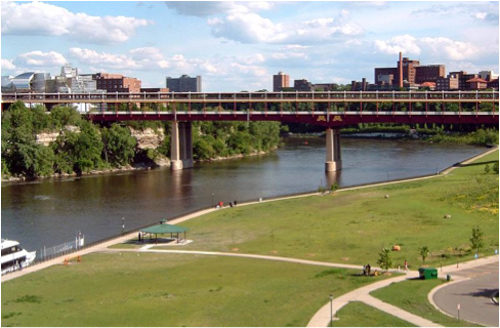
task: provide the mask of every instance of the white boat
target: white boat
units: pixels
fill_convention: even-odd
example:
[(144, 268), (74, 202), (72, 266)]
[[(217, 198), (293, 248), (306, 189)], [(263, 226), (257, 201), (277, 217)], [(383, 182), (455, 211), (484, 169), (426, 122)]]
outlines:
[(30, 252), (26, 251), (25, 249), (21, 248), (20, 243), (12, 240), (2, 239), (1, 242), (1, 273), (2, 275), (6, 273), (21, 269), (31, 264), (34, 260), (36, 256), (36, 251)]

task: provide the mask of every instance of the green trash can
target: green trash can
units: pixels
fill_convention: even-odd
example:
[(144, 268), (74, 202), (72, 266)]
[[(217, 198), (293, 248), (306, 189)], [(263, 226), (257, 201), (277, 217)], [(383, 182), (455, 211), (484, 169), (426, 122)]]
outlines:
[(435, 268), (419, 268), (419, 278), (422, 279), (437, 279), (438, 275), (437, 269)]

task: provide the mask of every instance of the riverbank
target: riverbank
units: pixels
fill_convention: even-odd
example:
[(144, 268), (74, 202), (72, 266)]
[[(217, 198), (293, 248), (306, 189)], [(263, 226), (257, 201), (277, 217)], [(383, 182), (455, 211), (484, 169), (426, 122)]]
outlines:
[[(82, 257), (80, 262), (73, 260), (67, 265), (58, 265), (23, 278), (2, 282), (3, 309), (6, 317), (2, 322), (14, 326), (31, 325), (65, 326), (75, 322), (101, 326), (128, 326), (137, 324), (157, 326), (304, 326), (318, 308), (326, 303), (329, 292), (337, 297), (375, 279), (360, 276), (358, 271), (249, 259), (182, 254), (169, 254), (153, 248), (149, 252), (112, 250), (100, 247), (99, 252)], [(484, 232), (485, 248), (481, 255), (491, 251), (491, 245), (498, 244), (498, 215), (476, 209), (463, 208), (451, 195), (442, 191), (462, 192), (457, 186), (475, 191), (474, 179), (493, 180), (498, 187), (498, 175), (484, 175), (484, 165), (498, 159), (498, 153), (489, 152), (454, 167), (444, 174), (375, 186), (364, 186), (327, 195), (314, 194), (289, 197), (278, 201), (264, 200), (222, 209), (209, 209), (170, 221), (191, 228), (188, 237), (194, 242), (181, 248), (186, 251), (192, 246), (201, 251), (226, 249), (228, 253), (240, 253), (291, 257), (317, 262), (327, 258), (329, 263), (350, 264), (374, 264), (379, 247), (399, 243), (401, 251), (391, 253), (394, 268), (401, 263), (400, 257), (405, 255), (412, 270), (420, 265), (418, 254), (412, 250), (426, 244), (433, 252), (450, 243), (468, 243), (471, 225), (479, 224)], [(426, 262), (432, 265), (441, 258), (440, 254), (433, 254)], [(158, 316), (157, 306), (176, 315)], [(119, 238), (124, 242), (137, 236), (135, 232)], [(448, 211), (452, 215), (449, 220), (441, 216)], [(459, 257), (466, 261), (470, 255)]]
[[(344, 193), (355, 192), (362, 189), (388, 186), (409, 183), (442, 177), (445, 177), (457, 169), (472, 163), (477, 160), (490, 155), (498, 151), (498, 147), (486, 151), (480, 154), (464, 160), (449, 167), (437, 174), (428, 175), (419, 177), (367, 184), (337, 189), (332, 195)], [(239, 203), (233, 210), (238, 210), (238, 215), (242, 215), (238, 209), (243, 208), (247, 206), (260, 204), (264, 205), (272, 202), (289, 201), (294, 201), (298, 199), (314, 196), (324, 196), (330, 194), (330, 192), (323, 193), (321, 192), (308, 192), (298, 194), (288, 195)], [(71, 255), (75, 257), (80, 256), (104, 249), (112, 245), (120, 244), (137, 237), (138, 229), (124, 235), (108, 239), (103, 242), (99, 242), (84, 248)], [(28, 267), (22, 271), (14, 272), (2, 277), (2, 281), (6, 281), (12, 279), (61, 263), (69, 255), (65, 255)], [(226, 205), (222, 209), (210, 208), (201, 209), (169, 220), (169, 224), (178, 224), (198, 218), (224, 210), (233, 209)], [(249, 215), (254, 218), (254, 213)], [(280, 218), (283, 216), (279, 215), (276, 217)], [(234, 225), (234, 220), (230, 220)], [(263, 211), (267, 211), (265, 207)], [(418, 258), (418, 255), (413, 255)]]
[[(109, 168), (98, 170), (92, 170), (89, 172), (82, 172), (81, 174), (73, 173), (56, 173), (50, 176), (44, 177), (39, 177), (35, 179), (29, 179), (25, 177), (10, 177), (6, 178), (2, 177), (1, 183), (17, 184), (30, 183), (36, 183), (48, 181), (64, 181), (64, 179), (72, 179), (76, 178), (118, 174), (137, 171), (146, 171), (161, 168), (170, 168), (170, 160), (166, 157), (167, 161), (163, 160), (159, 163), (166, 163), (162, 164), (156, 163), (152, 161), (149, 163), (144, 162), (136, 163), (122, 167), (114, 168)], [(196, 164), (216, 162), (228, 160), (240, 159), (266, 155), (276, 151), (279, 147), (275, 147), (267, 151), (263, 151), (253, 152), (249, 154), (243, 154), (229, 155), (224, 157), (220, 156), (214, 158), (203, 160), (198, 160), (192, 161)]]

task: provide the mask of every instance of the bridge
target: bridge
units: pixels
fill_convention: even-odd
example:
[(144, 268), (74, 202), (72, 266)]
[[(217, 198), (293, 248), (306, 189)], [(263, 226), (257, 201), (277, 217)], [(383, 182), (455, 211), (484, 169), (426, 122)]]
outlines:
[[(324, 126), (326, 130), (326, 171), (335, 171), (341, 169), (340, 142), (340, 128), (361, 123), (438, 124), (466, 124), (498, 126), (498, 109), (499, 91), (352, 91), (276, 92), (198, 93), (191, 92), (87, 93), (2, 93), (2, 109), (17, 101), (21, 101), (27, 104), (43, 104), (48, 107), (61, 104), (73, 104), (77, 103), (99, 107), (86, 113), (92, 121), (160, 120), (172, 120), (171, 151), (172, 170), (192, 167), (191, 121), (277, 121), (291, 123), (305, 123)], [(138, 105), (144, 110), (132, 110), (132, 104)], [(148, 107), (157, 107), (153, 111)], [(484, 104), (489, 104), (485, 110)]]

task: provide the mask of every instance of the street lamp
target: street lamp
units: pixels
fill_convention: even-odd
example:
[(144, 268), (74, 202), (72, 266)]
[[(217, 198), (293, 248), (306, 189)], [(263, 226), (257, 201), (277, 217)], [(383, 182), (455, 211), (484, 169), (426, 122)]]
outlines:
[(122, 234), (124, 234), (125, 228), (125, 218), (123, 217), (121, 218), (122, 222)]
[(333, 327), (333, 303), (332, 305), (333, 299), (333, 295), (331, 294), (329, 295), (330, 303), (330, 325), (328, 326)]

